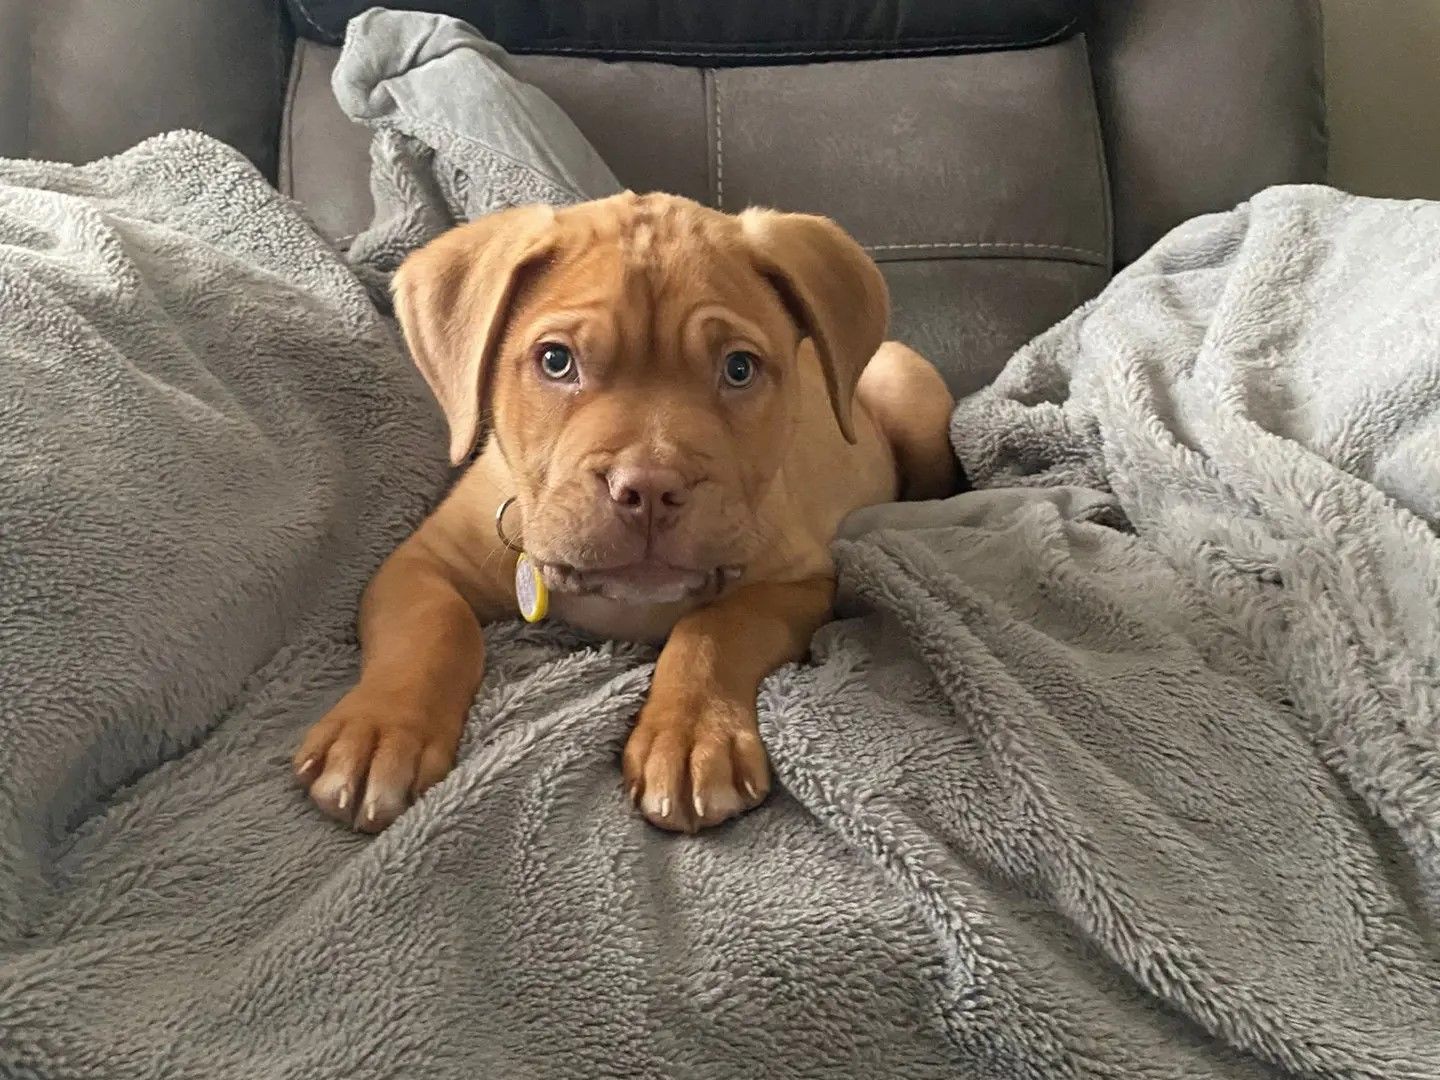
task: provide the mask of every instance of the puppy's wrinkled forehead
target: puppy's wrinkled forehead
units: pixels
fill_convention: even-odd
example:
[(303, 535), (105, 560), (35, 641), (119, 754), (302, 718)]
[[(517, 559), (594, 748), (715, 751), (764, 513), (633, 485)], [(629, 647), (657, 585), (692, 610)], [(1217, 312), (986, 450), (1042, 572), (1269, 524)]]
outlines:
[[(757, 268), (735, 218), (669, 195), (626, 195), (562, 210), (555, 215), (555, 251), (545, 268), (540, 294), (546, 301), (618, 306), (620, 314), (647, 311), (654, 320), (681, 320), (707, 305), (729, 305), (739, 314), (771, 322), (786, 318), (781, 299)], [(674, 327), (658, 324), (648, 328), (657, 339)]]
[(643, 266), (672, 258), (678, 250), (698, 251), (724, 244), (732, 239), (737, 227), (733, 218), (690, 201), (658, 193), (642, 194), (625, 193), (610, 198), (559, 209), (554, 219), (556, 229), (565, 240), (587, 246), (605, 246), (620, 254), (628, 264)]

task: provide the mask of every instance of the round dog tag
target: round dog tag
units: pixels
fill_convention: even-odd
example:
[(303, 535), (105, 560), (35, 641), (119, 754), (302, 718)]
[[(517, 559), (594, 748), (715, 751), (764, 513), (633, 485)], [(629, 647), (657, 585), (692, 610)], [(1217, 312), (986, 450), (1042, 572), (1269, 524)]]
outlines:
[(521, 554), (517, 560), (515, 572), (515, 590), (519, 612), (527, 622), (534, 623), (544, 619), (547, 615), (549, 599), (548, 590), (541, 576), (539, 569), (525, 554)]

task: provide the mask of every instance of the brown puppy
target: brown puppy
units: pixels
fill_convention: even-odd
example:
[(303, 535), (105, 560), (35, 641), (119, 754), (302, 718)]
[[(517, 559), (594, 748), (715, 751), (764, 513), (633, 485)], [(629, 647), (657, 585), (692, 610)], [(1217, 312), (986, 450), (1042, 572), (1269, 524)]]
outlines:
[(553, 594), (552, 616), (604, 636), (664, 642), (647, 702), (625, 749), (623, 766), (630, 797), (654, 825), (685, 832), (722, 821), (764, 800), (771, 780), (756, 721), (757, 686), (770, 671), (803, 656), (814, 632), (829, 616), (835, 583), (829, 546), (840, 519), (857, 507), (907, 497), (940, 497), (953, 492), (957, 477), (945, 430), (953, 402), (937, 372), (915, 352), (884, 340), (888, 294), (875, 263), (828, 219), (760, 210), (729, 216), (676, 196), (624, 194), (571, 208), (525, 207), (496, 214), (446, 234), (407, 260), (394, 281), (397, 310), (410, 350), (449, 419), (453, 463), (471, 456), (487, 412), (493, 419), (485, 450), (431, 517), (385, 562), (363, 597), (358, 624), (364, 660), (359, 683), (311, 730), (294, 760), (298, 777), (324, 811), (363, 830), (381, 829), (448, 771), (485, 663), (481, 623), (516, 615), (515, 558), (497, 534), (496, 512), (508, 498), (504, 531), (522, 542)]

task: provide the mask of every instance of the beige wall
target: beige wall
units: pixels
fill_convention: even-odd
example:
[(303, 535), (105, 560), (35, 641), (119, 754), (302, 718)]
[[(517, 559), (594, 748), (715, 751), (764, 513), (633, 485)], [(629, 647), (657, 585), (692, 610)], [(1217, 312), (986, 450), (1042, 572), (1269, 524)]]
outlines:
[(1330, 128), (1331, 184), (1346, 189), (1372, 195), (1440, 199), (1440, 0), (1323, 0), (1326, 29), (1327, 98)]

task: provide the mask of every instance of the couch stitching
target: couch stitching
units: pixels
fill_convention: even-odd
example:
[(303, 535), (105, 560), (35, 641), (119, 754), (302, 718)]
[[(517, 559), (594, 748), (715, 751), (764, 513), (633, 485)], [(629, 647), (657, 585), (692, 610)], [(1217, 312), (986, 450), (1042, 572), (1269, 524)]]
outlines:
[(724, 211), (723, 170), (723, 136), (719, 81), (718, 72), (710, 71), (712, 91), (712, 104), (714, 128), (716, 208)]
[(914, 250), (1028, 250), (1084, 256), (1103, 262), (1105, 258), (1104, 253), (1087, 248), (1065, 245), (1011, 241), (988, 242), (974, 241), (957, 241), (953, 242), (925, 242), (864, 245), (867, 250), (874, 252)]

